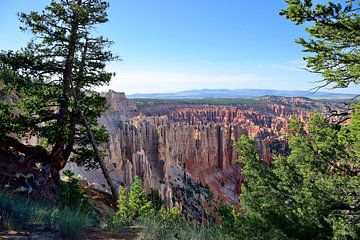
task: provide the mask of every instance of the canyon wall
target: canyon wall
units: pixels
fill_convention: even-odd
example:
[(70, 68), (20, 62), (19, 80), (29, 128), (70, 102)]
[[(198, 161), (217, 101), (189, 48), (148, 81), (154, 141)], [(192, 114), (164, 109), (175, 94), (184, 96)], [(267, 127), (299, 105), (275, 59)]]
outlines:
[[(272, 153), (288, 154), (287, 140), (283, 135), (287, 133), (287, 127), (290, 117), (294, 114), (304, 122), (310, 116), (310, 112), (303, 108), (286, 107), (291, 104), (300, 104), (320, 110), (322, 106), (314, 106), (304, 100), (298, 99), (274, 99), (278, 101), (287, 101), (285, 105), (270, 103), (265, 98), (264, 103), (252, 105), (226, 106), (217, 106), (180, 104), (155, 104), (145, 105), (130, 101), (121, 93), (109, 92), (105, 94), (111, 108), (98, 121), (108, 128), (111, 134), (108, 144), (104, 145), (108, 152), (106, 162), (111, 175), (118, 187), (122, 185), (129, 186), (136, 175), (141, 178), (146, 189), (154, 188), (158, 190), (167, 207), (178, 205), (189, 219), (201, 219), (205, 222), (211, 222), (215, 207), (222, 203), (239, 205), (238, 196), (242, 180), (240, 165), (237, 161), (238, 153), (232, 148), (235, 141), (243, 134), (256, 138), (259, 150), (265, 163), (269, 163), (272, 158)], [(75, 171), (81, 173), (89, 182), (96, 183), (101, 187), (105, 187), (105, 182), (100, 171), (86, 172), (82, 169), (73, 167)]]

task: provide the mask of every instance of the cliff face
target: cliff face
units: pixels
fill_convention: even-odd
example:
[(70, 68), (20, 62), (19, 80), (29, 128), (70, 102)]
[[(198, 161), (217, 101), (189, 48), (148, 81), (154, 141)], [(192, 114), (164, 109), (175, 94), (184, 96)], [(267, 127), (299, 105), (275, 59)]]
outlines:
[[(239, 166), (236, 162), (237, 154), (232, 147), (235, 139), (245, 132), (238, 126), (223, 126), (219, 124), (210, 124), (198, 126), (179, 123), (170, 121), (167, 116), (157, 117), (138, 116), (121, 123), (116, 131), (111, 134), (110, 140), (106, 147), (109, 153), (107, 161), (108, 168), (117, 185), (129, 185), (132, 181), (134, 176), (140, 176), (147, 189), (154, 188), (158, 189), (167, 206), (179, 205), (183, 210), (188, 212), (189, 218), (200, 219), (211, 221), (209, 215), (219, 200), (226, 203), (238, 204), (237, 195), (239, 191), (241, 179)], [(82, 175), (90, 182), (105, 183), (99, 170), (92, 172), (86, 172), (82, 171)], [(206, 209), (202, 206), (210, 206)]]
[[(148, 106), (139, 105), (126, 99), (124, 94), (110, 92), (105, 95), (111, 107), (99, 120), (101, 124), (107, 126), (111, 133), (109, 143), (105, 146), (109, 154), (106, 161), (112, 177), (118, 186), (131, 184), (134, 176), (139, 175), (147, 189), (155, 188), (159, 191), (167, 206), (179, 205), (190, 219), (202, 219), (207, 222), (212, 221), (210, 216), (215, 206), (221, 202), (234, 204), (238, 204), (238, 196), (242, 179), (240, 172), (240, 166), (236, 161), (239, 155), (233, 148), (233, 143), (244, 133), (257, 139), (258, 147), (265, 162), (271, 162), (273, 150), (283, 155), (288, 153), (287, 142), (281, 135), (287, 132), (287, 125), (291, 116), (295, 114), (304, 121), (310, 116), (309, 112), (303, 109), (297, 109), (278, 104), (265, 103), (253, 106), (231, 106), (227, 107), (219, 106), (193, 105), (156, 104)], [(85, 172), (81, 169), (75, 168), (90, 182), (94, 182), (104, 186), (105, 182), (100, 171)]]
[(135, 103), (130, 101), (126, 98), (124, 93), (117, 93), (113, 91), (108, 92), (103, 95), (105, 96), (109, 105), (109, 110), (103, 113), (99, 120), (102, 125), (106, 126), (111, 133), (116, 131), (119, 126), (123, 121), (127, 121), (131, 118), (137, 115), (137, 107)]

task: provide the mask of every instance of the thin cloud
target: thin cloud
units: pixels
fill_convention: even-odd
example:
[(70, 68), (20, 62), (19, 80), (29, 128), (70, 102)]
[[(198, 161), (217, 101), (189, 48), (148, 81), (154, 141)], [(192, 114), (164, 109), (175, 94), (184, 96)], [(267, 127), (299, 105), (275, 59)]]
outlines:
[(117, 73), (114, 79), (110, 82), (109, 86), (100, 88), (99, 90), (104, 91), (111, 89), (118, 91), (123, 91), (129, 94), (139, 92), (145, 93), (156, 92), (169, 92), (192, 89), (203, 88), (247, 88), (256, 87), (253, 83), (263, 83), (268, 80), (274, 80), (274, 78), (253, 74), (223, 75), (218, 75), (198, 73), (182, 72), (170, 72), (124, 71), (114, 71)]
[(305, 61), (301, 60), (294, 60), (284, 63), (273, 63), (269, 64), (259, 65), (258, 68), (263, 69), (275, 70), (290, 71), (304, 71), (304, 69), (306, 66), (306, 65)]

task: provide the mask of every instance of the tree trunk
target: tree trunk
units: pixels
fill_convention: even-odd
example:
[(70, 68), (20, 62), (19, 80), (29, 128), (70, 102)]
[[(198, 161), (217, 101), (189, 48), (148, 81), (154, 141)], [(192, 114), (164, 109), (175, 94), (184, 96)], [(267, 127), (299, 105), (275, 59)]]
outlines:
[(107, 182), (107, 183), (109, 186), (114, 200), (117, 201), (118, 197), (119, 197), (118, 192), (113, 181), (112, 180), (107, 169), (104, 161), (101, 155), (97, 145), (96, 141), (89, 124), (86, 118), (83, 113), (84, 112), (80, 112), (82, 118), (87, 131), (88, 136), (91, 143), (95, 152), (96, 158), (99, 163), (100, 167)]
[[(79, 20), (75, 16), (72, 20), (71, 25), (71, 29), (68, 46), (66, 46), (67, 51), (67, 55), (65, 61), (65, 67), (63, 73), (63, 86), (61, 98), (59, 100), (60, 105), (59, 110), (59, 116), (57, 120), (58, 127), (57, 140), (51, 152), (53, 162), (55, 169), (59, 171), (64, 168), (69, 157), (71, 151), (73, 147), (74, 143), (69, 143), (67, 148), (65, 147), (66, 143), (64, 136), (64, 134), (69, 126), (67, 126), (67, 120), (69, 116), (70, 93), (72, 84), (72, 74), (78, 36)], [(74, 139), (75, 133), (75, 123), (70, 128), (72, 136), (70, 136), (70, 139)]]

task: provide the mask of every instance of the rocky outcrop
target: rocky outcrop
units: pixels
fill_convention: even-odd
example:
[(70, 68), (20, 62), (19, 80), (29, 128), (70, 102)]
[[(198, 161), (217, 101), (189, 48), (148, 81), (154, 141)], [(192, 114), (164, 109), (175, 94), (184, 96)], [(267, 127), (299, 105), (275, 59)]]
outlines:
[[(241, 179), (239, 166), (236, 162), (237, 155), (232, 146), (234, 142), (240, 135), (245, 133), (239, 126), (223, 126), (219, 124), (210, 124), (198, 126), (185, 124), (171, 121), (166, 116), (154, 117), (138, 116), (120, 124), (118, 129), (111, 136), (107, 147), (109, 154), (107, 161), (108, 168), (111, 169), (111, 175), (118, 185), (129, 185), (132, 181), (134, 176), (140, 176), (147, 189), (154, 188), (158, 189), (167, 206), (179, 205), (184, 211), (188, 211), (188, 215), (195, 219), (206, 219), (210, 221), (210, 210), (202, 206), (210, 205), (215, 206), (217, 201), (234, 204), (238, 203), (237, 195)], [(104, 183), (100, 171), (90, 172), (81, 172), (90, 182)], [(188, 210), (191, 206), (197, 210)], [(195, 204), (199, 199), (203, 200)], [(212, 194), (210, 199), (209, 192)]]
[(54, 204), (58, 200), (59, 186), (59, 175), (57, 171), (55, 171), (52, 165), (50, 155), (45, 149), (40, 146), (27, 145), (20, 142), (16, 139), (8, 136), (1, 136), (0, 141), (0, 189), (4, 189), (13, 194), (20, 194), (36, 200)]
[(106, 99), (109, 105), (109, 110), (102, 114), (99, 120), (99, 122), (103, 124), (111, 132), (115, 132), (120, 125), (122, 121), (127, 121), (131, 118), (137, 115), (138, 113), (137, 107), (135, 103), (130, 101), (126, 98), (124, 93), (117, 93), (113, 91), (109, 91), (109, 92), (102, 94)]
[[(231, 204), (239, 204), (238, 197), (242, 180), (240, 166), (237, 162), (238, 154), (233, 148), (233, 144), (242, 134), (246, 134), (257, 139), (258, 148), (265, 163), (269, 163), (272, 159), (273, 152), (286, 155), (289, 151), (287, 141), (283, 135), (287, 133), (290, 116), (295, 115), (303, 121), (309, 118), (310, 112), (303, 108), (296, 108), (288, 106), (290, 102), (280, 103), (288, 99), (276, 99), (277, 103), (264, 102), (252, 105), (227, 106), (189, 105), (181, 103), (143, 104), (137, 104), (126, 99), (124, 94), (110, 92), (105, 94), (111, 107), (99, 120), (100, 124), (107, 126), (111, 133), (110, 140), (104, 147), (108, 150), (107, 165), (116, 184), (129, 186), (137, 174), (142, 180), (146, 189), (157, 188), (167, 207), (176, 205), (180, 206), (189, 219), (201, 219), (206, 222), (211, 222), (214, 209), (221, 202)], [(79, 168), (73, 168), (90, 181), (105, 187), (105, 182), (100, 171), (86, 172)], [(309, 105), (301, 101), (301, 105)], [(298, 104), (293, 99), (292, 104)]]

